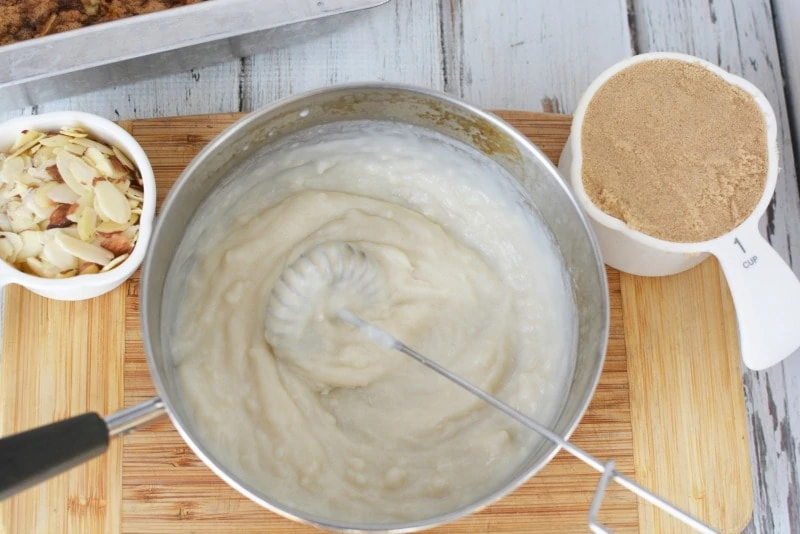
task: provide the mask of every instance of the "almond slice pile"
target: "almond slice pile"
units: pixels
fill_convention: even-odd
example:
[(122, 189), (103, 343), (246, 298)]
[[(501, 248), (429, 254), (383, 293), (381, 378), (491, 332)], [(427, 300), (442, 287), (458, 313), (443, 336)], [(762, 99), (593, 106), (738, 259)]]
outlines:
[(132, 251), (137, 240), (143, 200), (143, 185), (140, 174), (131, 161), (117, 148), (93, 140), (81, 129), (64, 127), (57, 133), (47, 133), (31, 130), (22, 131), (8, 153), (0, 153), (0, 259), (27, 273), (46, 278), (62, 278), (108, 271), (124, 262)]

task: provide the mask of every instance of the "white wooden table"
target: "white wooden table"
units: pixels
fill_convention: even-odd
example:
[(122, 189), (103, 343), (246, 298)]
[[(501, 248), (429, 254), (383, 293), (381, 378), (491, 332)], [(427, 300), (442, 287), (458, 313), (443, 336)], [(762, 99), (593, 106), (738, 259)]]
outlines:
[[(774, 247), (800, 272), (800, 200), (795, 152), (800, 157), (800, 39), (793, 31), (800, 25), (800, 0), (473, 0), (394, 0), (366, 13), (337, 33), (242, 60), (98, 92), (0, 115), (0, 120), (18, 115), (65, 109), (83, 110), (115, 119), (125, 119), (252, 110), (286, 95), (334, 83), (371, 80), (395, 81), (442, 89), (486, 108), (506, 108), (570, 113), (589, 82), (604, 69), (625, 56), (648, 51), (673, 50), (700, 56), (752, 81), (768, 96), (778, 116), (782, 171), (773, 203), (761, 224)], [(744, 385), (751, 440), (755, 510), (749, 530), (764, 533), (800, 531), (800, 352), (767, 372), (745, 372)]]

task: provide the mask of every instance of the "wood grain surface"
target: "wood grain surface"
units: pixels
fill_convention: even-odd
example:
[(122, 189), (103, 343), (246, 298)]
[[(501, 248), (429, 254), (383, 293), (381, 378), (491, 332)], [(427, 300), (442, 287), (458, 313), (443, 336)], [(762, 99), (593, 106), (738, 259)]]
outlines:
[[(93, 112), (114, 120), (252, 110), (299, 91), (347, 81), (382, 80), (416, 84), (447, 91), (480, 106), (570, 113), (589, 82), (613, 62), (640, 51), (671, 50), (699, 55), (752, 81), (765, 92), (778, 116), (783, 162), (774, 204), (761, 228), (784, 258), (800, 273), (800, 225), (797, 163), (792, 156), (800, 147), (800, 52), (797, 29), (800, 11), (796, 0), (437, 0), (391, 0), (387, 4), (360, 14), (334, 33), (301, 43), (291, 43), (241, 60), (129, 84), (0, 114), (0, 118), (65, 109)], [(750, 450), (754, 471), (755, 515), (748, 532), (800, 532), (800, 353), (764, 372), (743, 371)]]
[[(82, 302), (62, 302), (45, 299), (15, 285), (6, 291), (2, 362), (0, 369), (0, 435), (6, 435), (89, 411), (107, 414), (123, 407), (123, 383), (125, 300), (122, 288), (95, 299)], [(121, 475), (122, 461), (122, 441), (113, 441), (106, 455), (0, 503), (0, 531), (8, 534), (73, 532), (78, 533), (118, 532), (122, 501)]]
[[(746, 420), (732, 415), (744, 413), (744, 400), (738, 387), (741, 372), (735, 316), (727, 286), (715, 259), (710, 259), (691, 271), (668, 277), (647, 278), (622, 275), (622, 295), (633, 429), (650, 427), (652, 434), (634, 433), (635, 471), (640, 484), (658, 489), (668, 499), (699, 517), (709, 518), (712, 525), (724, 525), (729, 532), (740, 532), (751, 518), (749, 512), (739, 508), (740, 503), (752, 503), (753, 497), (749, 471), (739, 462), (748, 456)], [(639, 514), (641, 525), (657, 524), (654, 507), (640, 501)], [(717, 448), (719, 434), (733, 438), (725, 446), (737, 449), (723, 452)], [(698, 481), (696, 473), (713, 472), (714, 476)], [(718, 358), (713, 353), (718, 351), (730, 357)]]
[[(734, 314), (716, 263), (710, 261), (687, 273), (664, 279), (640, 279), (608, 270), (612, 320), (606, 364), (593, 402), (572, 439), (600, 459), (616, 459), (618, 469), (681, 504), (724, 532), (738, 532), (751, 516), (752, 498)], [(311, 530), (264, 510), (232, 490), (199, 461), (165, 417), (115, 443), (110, 454), (1, 504), (3, 532), (252, 532), (258, 531), (305, 532)], [(1, 411), (2, 435), (91, 409), (104, 413), (141, 402), (154, 395), (139, 336), (138, 274), (115, 292), (89, 303), (69, 304), (50, 302), (17, 288), (8, 291), (0, 384), (4, 399)], [(588, 509), (599, 475), (563, 451), (526, 485), (493, 506), (437, 531), (466, 533), (585, 532)], [(160, 201), (184, 167), (199, 150), (239, 114), (122, 122), (144, 147), (154, 165)], [(663, 532), (686, 531), (680, 524), (636, 500), (633, 495), (613, 484), (603, 504), (601, 520), (619, 532)], [(556, 160), (568, 133), (569, 118), (563, 115), (498, 112)]]

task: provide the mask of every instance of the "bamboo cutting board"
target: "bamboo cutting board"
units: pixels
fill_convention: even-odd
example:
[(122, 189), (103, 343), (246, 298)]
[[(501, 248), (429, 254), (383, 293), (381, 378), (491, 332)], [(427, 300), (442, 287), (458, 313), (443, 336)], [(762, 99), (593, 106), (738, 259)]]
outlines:
[[(741, 532), (752, 514), (752, 485), (735, 319), (727, 287), (713, 259), (684, 274), (658, 279), (639, 278), (608, 270), (612, 322), (606, 363), (595, 398), (572, 440), (600, 459), (616, 459), (618, 469), (724, 532)], [(227, 486), (198, 460), (166, 417), (112, 444), (110, 453), (0, 504), (0, 527), (5, 533), (226, 532), (306, 532), (310, 530), (258, 507)], [(107, 413), (154, 396), (138, 327), (138, 274), (118, 290), (83, 304), (48, 301), (15, 286), (6, 290), (5, 325), (0, 372), (0, 434), (5, 435), (89, 410)], [(586, 518), (599, 475), (563, 451), (526, 485), (493, 506), (436, 532), (466, 533), (587, 532)], [(123, 122), (150, 155), (156, 175), (160, 202), (186, 164), (211, 139), (240, 115), (234, 114)], [(683, 532), (687, 529), (613, 484), (603, 503), (601, 520), (619, 532)], [(556, 161), (571, 124), (568, 116), (519, 112), (499, 112)]]

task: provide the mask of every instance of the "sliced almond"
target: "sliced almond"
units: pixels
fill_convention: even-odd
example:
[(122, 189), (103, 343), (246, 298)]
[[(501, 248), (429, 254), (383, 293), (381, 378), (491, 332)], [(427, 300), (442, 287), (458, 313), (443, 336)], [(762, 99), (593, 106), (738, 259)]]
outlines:
[(138, 170), (134, 170), (133, 175), (134, 179), (132, 180), (131, 187), (142, 191), (144, 190), (144, 186), (143, 181), (140, 174)]
[(70, 206), (67, 212), (67, 219), (73, 223), (77, 223), (83, 210), (81, 209), (81, 205), (78, 203), (74, 203), (70, 205)]
[(51, 215), (46, 229), (51, 229), (64, 228), (72, 225), (74, 223), (67, 218), (68, 212), (70, 208), (71, 204), (59, 204)]
[[(48, 262), (54, 266), (60, 271), (68, 270), (77, 268), (79, 264), (73, 252), (65, 249), (58, 241), (58, 237), (65, 237), (60, 234), (56, 234), (54, 242), (45, 243), (40, 258)], [(73, 239), (67, 236), (66, 239)]]
[(38, 140), (44, 138), (47, 134), (34, 130), (23, 130), (17, 137), (11, 148), (9, 157), (14, 157), (22, 154), (27, 151), (28, 151), (38, 144)]
[[(21, 182), (16, 182), (6, 191), (6, 198), (11, 199), (18, 200), (28, 192), (29, 186)], [(7, 206), (7, 214), (13, 209), (9, 206)]]
[(45, 169), (49, 176), (55, 181), (60, 183), (64, 183), (63, 177), (61, 175), (58, 170), (57, 165), (54, 164), (46, 167)]
[(69, 169), (73, 175), (85, 188), (89, 189), (93, 184), (96, 177), (99, 177), (100, 173), (93, 167), (80, 158), (76, 158), (69, 163)]
[[(44, 200), (46, 203), (43, 207), (37, 202), (38, 192), (41, 187), (29, 191), (25, 196), (25, 205), (33, 214), (36, 225), (43, 221), (48, 220), (57, 206), (56, 204), (51, 202), (45, 196)], [(48, 184), (52, 184), (54, 182), (48, 182)]]
[(79, 275), (88, 274), (95, 274), (100, 272), (100, 266), (93, 263), (85, 262), (80, 265), (77, 271)]
[(53, 181), (50, 175), (47, 171), (45, 167), (32, 167), (25, 172), (30, 176), (36, 179), (37, 182), (51, 182)]
[(0, 232), (0, 259), (12, 264), (16, 262), (18, 254), (23, 247), (23, 241), (18, 234), (11, 232)]
[(64, 150), (73, 154), (77, 156), (83, 156), (86, 151), (89, 150), (85, 146), (74, 143), (69, 143), (64, 146)]
[(12, 154), (17, 151), (22, 147), (30, 144), (40, 138), (46, 135), (36, 130), (24, 130), (17, 135), (15, 141), (10, 150)]
[(58, 232), (67, 235), (76, 239), (80, 239), (76, 224), (73, 224), (72, 226), (61, 229), (52, 230), (54, 236), (56, 232)]
[(92, 207), (87, 207), (83, 212), (78, 220), (77, 227), (80, 239), (87, 242), (93, 239), (95, 231), (97, 219), (97, 215), (95, 211)]
[(35, 201), (38, 206), (43, 208), (52, 206), (56, 203), (50, 198), (49, 194), (52, 190), (61, 184), (54, 182), (49, 182), (36, 189), (35, 197)]
[(11, 230), (16, 233), (21, 233), (22, 231), (36, 229), (38, 228), (38, 222), (36, 221), (35, 214), (26, 206), (20, 202), (11, 202), (6, 205), (15, 207), (13, 209), (9, 207), (7, 212), (11, 225)]
[(88, 133), (78, 127), (62, 127), (60, 133), (66, 136), (79, 138), (83, 138), (88, 137)]
[(67, 136), (59, 134), (53, 134), (40, 139), (39, 142), (40, 144), (46, 147), (63, 147), (68, 143), (73, 141), (73, 139)]
[(42, 180), (41, 180), (35, 175), (30, 173), (31, 169), (27, 169), (20, 174), (17, 180), (19, 184), (23, 184), (27, 187), (37, 187), (42, 184)]
[[(144, 199), (143, 191), (138, 190), (133, 188), (134, 187), (130, 187), (125, 193), (129, 199), (138, 201), (139, 203), (143, 203)], [(131, 185), (133, 184), (128, 184)]]
[(72, 139), (72, 142), (83, 145), (88, 148), (93, 148), (108, 156), (113, 156), (114, 152), (112, 148), (102, 143), (93, 140), (86, 137), (81, 138), (76, 138)]
[(60, 279), (73, 277), (77, 275), (79, 270), (75, 269), (69, 269), (71, 270), (62, 271), (55, 277)]
[(130, 180), (126, 178), (114, 182), (114, 185), (121, 193), (126, 194), (130, 187)]
[(22, 202), (18, 196), (15, 196), (15, 198), (6, 202), (6, 213), (11, 219), (11, 214), (18, 210), (22, 206)]
[(110, 177), (114, 174), (114, 170), (110, 161), (109, 158), (100, 151), (94, 147), (88, 147), (83, 157), (105, 176)]
[(25, 264), (31, 273), (44, 278), (54, 278), (58, 275), (60, 271), (48, 262), (32, 257), (26, 260)]
[(56, 155), (54, 151), (53, 147), (47, 147), (39, 144), (37, 145), (38, 149), (34, 154), (32, 151), (29, 153), (33, 154), (32, 159), (32, 164), (36, 167), (48, 166), (43, 164), (48, 161), (52, 161), (51, 165), (54, 164)]
[(114, 254), (104, 248), (85, 242), (62, 233), (55, 234), (55, 242), (62, 247), (64, 251), (86, 262), (95, 263), (99, 265), (106, 265), (114, 258)]
[(101, 269), (101, 272), (106, 272), (118, 266), (128, 259), (129, 254), (123, 254), (115, 258)]
[(109, 181), (100, 181), (95, 186), (95, 190), (97, 201), (98, 214), (104, 219), (119, 223), (125, 223), (129, 220), (131, 207), (128, 202), (128, 199), (120, 192)]
[(0, 236), (0, 260), (10, 264), (14, 263), (16, 259), (16, 256), (14, 252), (13, 245), (6, 239)]
[(95, 231), (99, 236), (107, 237), (116, 233), (122, 232), (126, 230), (131, 226), (130, 221), (123, 224), (116, 223), (112, 221), (105, 221), (96, 226)]
[(19, 157), (8, 157), (3, 162), (2, 168), (0, 168), (0, 181), (11, 184), (18, 181), (22, 175), (25, 169), (25, 163), (23, 159)]
[(112, 146), (112, 149), (115, 155), (123, 165), (125, 165), (128, 169), (132, 170), (136, 170), (135, 166), (131, 161), (120, 149), (115, 146)]
[[(56, 159), (57, 169), (64, 182), (77, 194), (81, 196), (89, 189), (88, 185), (85, 185), (72, 174), (71, 168), (73, 163), (78, 162), (83, 165), (85, 163), (76, 156), (67, 152), (58, 152)], [(91, 180), (87, 183), (91, 184)]]
[(38, 139), (34, 139), (11, 153), (9, 157), (14, 157), (19, 156), (28, 151), (32, 148), (38, 144)]
[(112, 167), (112, 174), (109, 176), (113, 179), (119, 179), (125, 177), (130, 176), (131, 170), (122, 163), (120, 161), (116, 156), (109, 157), (109, 161)]
[(125, 238), (134, 243), (138, 237), (139, 233), (139, 225), (134, 225), (122, 232)]
[(121, 233), (116, 233), (103, 239), (100, 244), (105, 249), (113, 253), (114, 256), (118, 256), (124, 254), (128, 254), (133, 251), (133, 246), (129, 240)]
[(18, 200), (11, 192), (14, 186), (8, 184), (2, 183), (0, 186), (0, 203), (6, 204), (5, 203), (11, 200)]
[(41, 254), (43, 249), (43, 232), (34, 230), (22, 232), (20, 235), (23, 245), (17, 256), (17, 261), (24, 261), (31, 257), (37, 256)]
[(49, 190), (47, 194), (50, 200), (56, 203), (67, 204), (71, 204), (75, 202), (81, 197), (65, 184), (55, 184), (55, 187)]
[(86, 209), (92, 209), (95, 202), (95, 197), (94, 192), (90, 191), (71, 206), (66, 217), (76, 223), (77, 223)]

